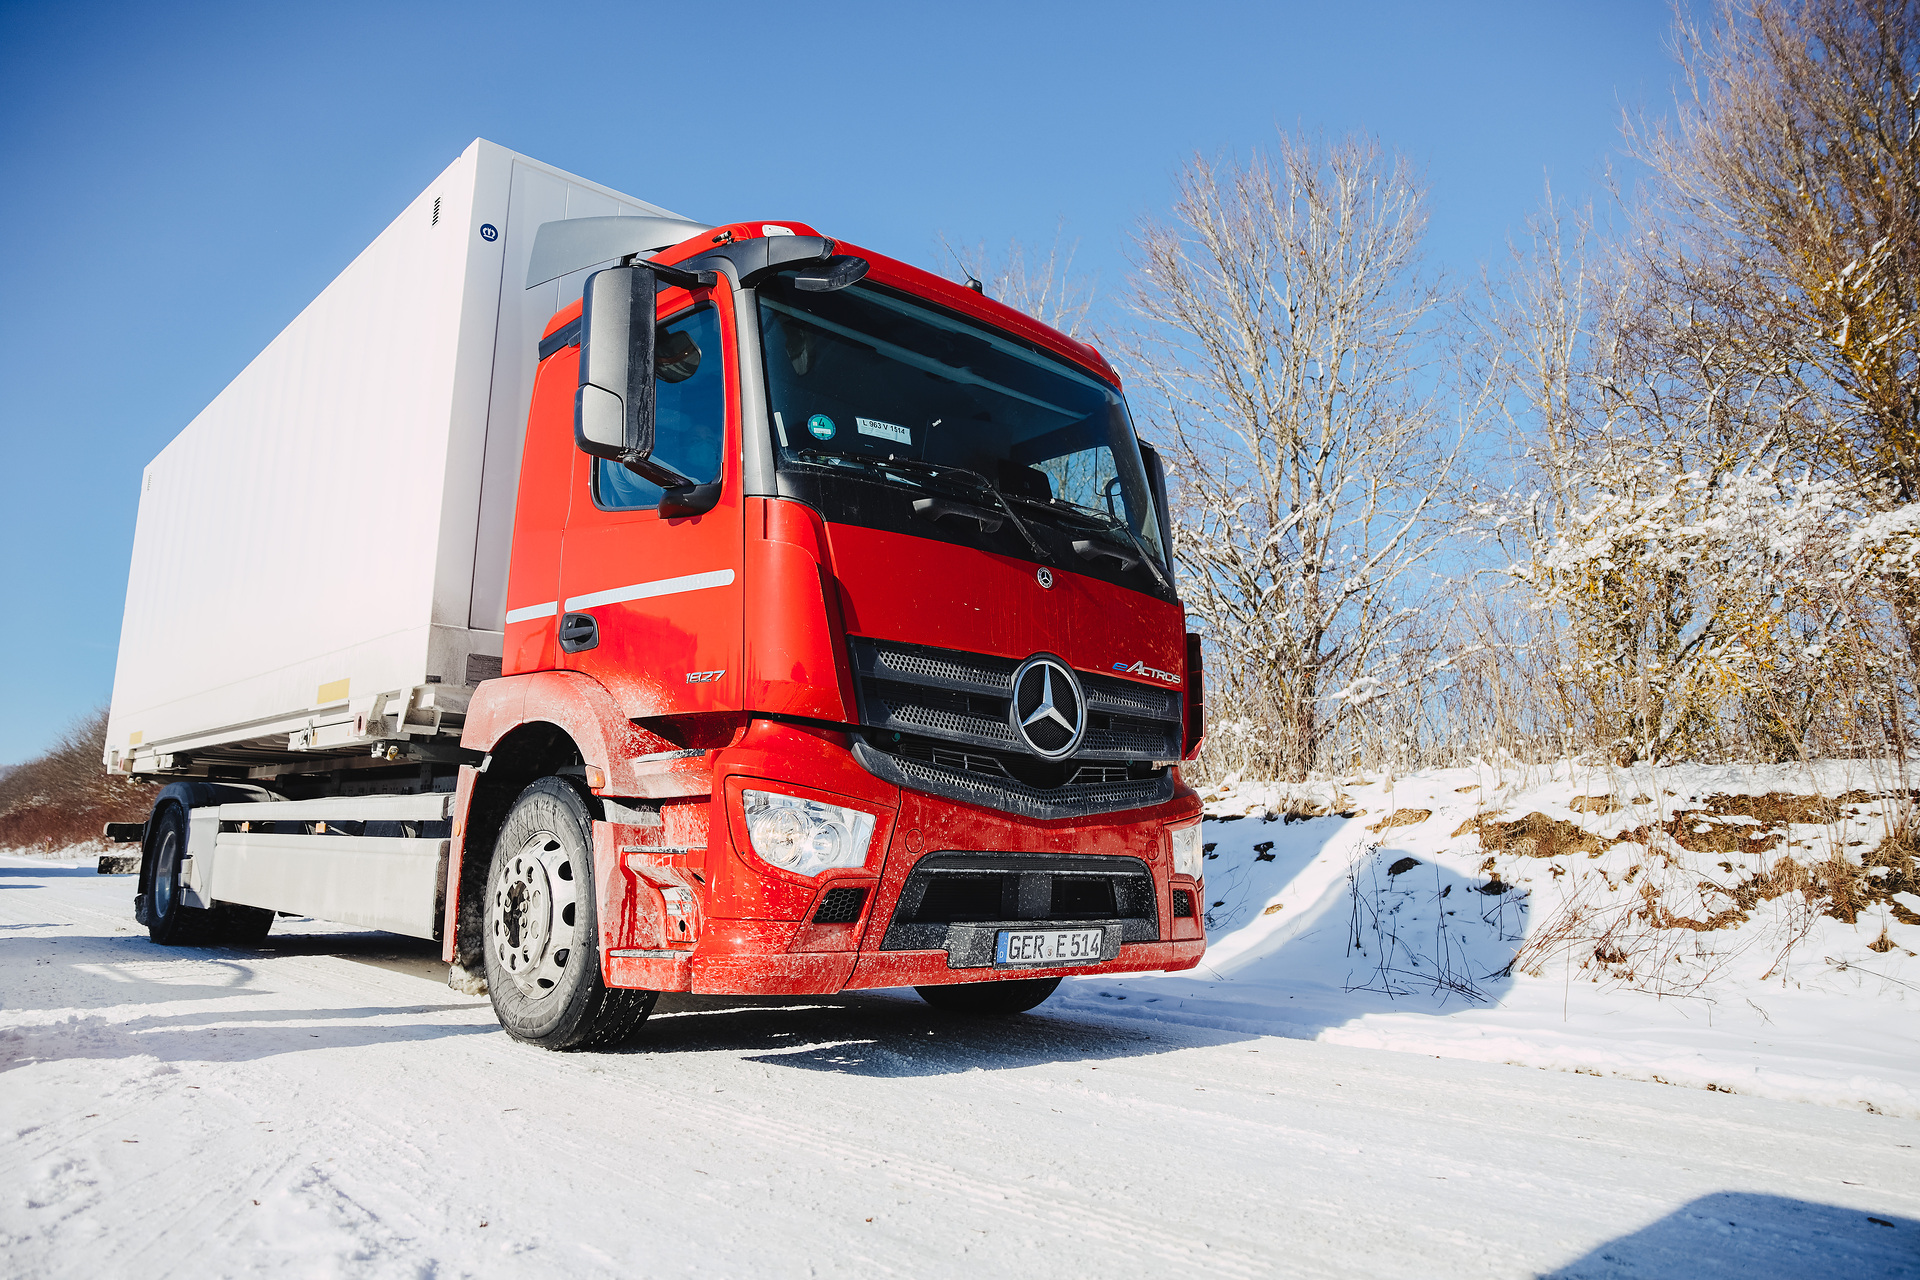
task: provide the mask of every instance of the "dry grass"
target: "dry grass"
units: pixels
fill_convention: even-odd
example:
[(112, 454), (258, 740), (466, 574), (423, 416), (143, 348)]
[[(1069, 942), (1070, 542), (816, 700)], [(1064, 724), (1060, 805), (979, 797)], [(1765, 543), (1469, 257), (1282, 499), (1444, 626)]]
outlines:
[(144, 821), (153, 791), (152, 785), (106, 774), (101, 763), (107, 714), (102, 708), (73, 725), (48, 752), (0, 776), (0, 847), (48, 850), (99, 839), (106, 821)]
[(1532, 812), (1517, 820), (1502, 822), (1486, 817), (1471, 818), (1453, 833), (1455, 837), (1477, 833), (1483, 850), (1490, 853), (1546, 859), (1572, 854), (1589, 854), (1601, 852), (1605, 846), (1599, 838), (1572, 823), (1551, 818), (1541, 812)]
[[(1823, 916), (1851, 925), (1876, 907), (1902, 923), (1920, 925), (1920, 916), (1894, 899), (1895, 894), (1920, 891), (1920, 836), (1908, 795), (1851, 792), (1836, 798), (1778, 793), (1761, 796), (1714, 796), (1655, 825), (1622, 832), (1617, 842), (1643, 845), (1654, 855), (1617, 882), (1602, 868), (1539, 926), (1515, 958), (1513, 969), (1538, 975), (1563, 955), (1583, 970), (1596, 965), (1614, 979), (1661, 994), (1690, 995), (1734, 957), (1757, 946), (1775, 954), (1769, 974), (1775, 973)], [(1509, 823), (1476, 818), (1455, 834), (1477, 833), (1489, 856), (1483, 870), (1493, 874), (1497, 855), (1544, 857), (1602, 850), (1603, 842), (1572, 826), (1535, 813)], [(1826, 828), (1828, 856), (1804, 861), (1783, 853), (1750, 874), (1723, 860), (1724, 880), (1698, 874), (1686, 854), (1763, 854), (1781, 845), (1794, 825)], [(1844, 852), (1834, 823), (1861, 816), (1858, 805), (1890, 800), (1887, 834), (1856, 863)], [(1774, 904), (1767, 929), (1715, 943), (1707, 937), (1741, 929), (1767, 904)], [(1619, 894), (1632, 883), (1630, 898)]]
[(1378, 822), (1367, 827), (1368, 831), (1376, 834), (1391, 828), (1415, 825), (1431, 818), (1432, 810), (1406, 808), (1396, 810)]

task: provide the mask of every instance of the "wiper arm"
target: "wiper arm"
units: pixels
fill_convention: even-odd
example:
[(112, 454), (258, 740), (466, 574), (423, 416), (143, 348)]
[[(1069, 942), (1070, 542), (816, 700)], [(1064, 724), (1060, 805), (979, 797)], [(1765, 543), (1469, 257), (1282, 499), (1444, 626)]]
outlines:
[[(1168, 576), (1125, 519), (1066, 499), (1055, 497), (1047, 501), (1056, 508), (1066, 508), (1071, 514), (1082, 516), (1098, 524), (1096, 531), (1111, 534), (1118, 533), (1125, 537), (1162, 586), (1171, 594), (1178, 593)], [(1029, 499), (1037, 503), (1039, 499)]]
[(793, 456), (807, 463), (826, 466), (844, 466), (871, 471), (884, 470), (884, 465), (880, 460), (865, 455), (836, 453), (812, 448), (793, 450)]
[(1164, 589), (1174, 595), (1179, 594), (1170, 578), (1146, 548), (1141, 540), (1126, 521), (1120, 519), (1112, 528), (1125, 534), (1143, 560), (1148, 566)]
[(1001, 510), (1007, 515), (1037, 556), (1050, 562), (1054, 557), (1034, 535), (998, 487), (982, 474), (963, 467), (932, 463), (916, 459), (900, 459), (890, 457), (886, 462), (875, 464), (882, 467), (894, 467), (931, 476), (937, 478), (948, 475), (970, 478), (978, 489), (992, 496)]

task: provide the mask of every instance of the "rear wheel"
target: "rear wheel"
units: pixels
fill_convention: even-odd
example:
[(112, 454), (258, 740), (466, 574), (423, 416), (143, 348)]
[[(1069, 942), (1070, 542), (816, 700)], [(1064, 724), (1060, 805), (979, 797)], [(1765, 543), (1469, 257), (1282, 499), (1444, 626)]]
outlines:
[(212, 911), (188, 906), (184, 899), (184, 866), (186, 859), (188, 822), (185, 811), (176, 805), (168, 805), (158, 820), (150, 855), (152, 870), (148, 886), (145, 916), (151, 940), (160, 945), (204, 945), (212, 940)]
[(221, 902), (205, 909), (188, 906), (184, 899), (184, 877), (189, 817), (179, 806), (169, 805), (158, 821), (150, 856), (154, 867), (148, 884), (144, 913), (152, 941), (164, 945), (227, 945), (243, 947), (258, 946), (266, 937), (276, 914), (271, 910)]
[(978, 1015), (1010, 1015), (1029, 1011), (1048, 999), (1061, 983), (1060, 977), (923, 986), (916, 987), (916, 991), (925, 1002), (941, 1011)]
[(584, 800), (568, 782), (550, 777), (531, 784), (516, 801), (498, 836), (487, 878), (484, 927), (484, 961), (489, 994), (502, 1027), (516, 1039), (557, 1050), (609, 1047), (627, 1038), (649, 1015), (658, 993), (606, 987), (600, 969), (592, 860), (591, 819)]

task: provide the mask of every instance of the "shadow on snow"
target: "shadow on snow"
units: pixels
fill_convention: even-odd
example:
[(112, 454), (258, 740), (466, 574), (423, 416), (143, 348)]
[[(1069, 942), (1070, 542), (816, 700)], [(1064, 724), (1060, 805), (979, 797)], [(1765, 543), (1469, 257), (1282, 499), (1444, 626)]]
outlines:
[(1907, 1218), (1764, 1194), (1725, 1192), (1701, 1197), (1647, 1226), (1598, 1247), (1578, 1259), (1541, 1277), (1545, 1280), (1703, 1280), (1724, 1276), (1727, 1280), (1826, 1280), (1830, 1277), (1911, 1277), (1920, 1273), (1920, 1222)]

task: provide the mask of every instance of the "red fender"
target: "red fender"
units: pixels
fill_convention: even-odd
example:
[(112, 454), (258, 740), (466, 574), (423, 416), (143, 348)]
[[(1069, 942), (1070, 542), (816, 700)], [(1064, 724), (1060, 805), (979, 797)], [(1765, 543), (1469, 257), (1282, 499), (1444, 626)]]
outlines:
[[(565, 732), (576, 745), (588, 770), (589, 790), (610, 798), (666, 798), (707, 795), (711, 787), (710, 751), (682, 748), (627, 721), (610, 692), (592, 677), (577, 672), (547, 671), (486, 681), (476, 690), (468, 709), (461, 742), (464, 748), (489, 753), (513, 730), (528, 723), (550, 723)], [(595, 877), (602, 934), (600, 949), (604, 967), (608, 948), (626, 941), (618, 935), (635, 923), (628, 878), (617, 863), (618, 844), (599, 829), (609, 824), (595, 823)], [(443, 959), (455, 959), (459, 897), (468, 811), (481, 774), (473, 766), (462, 766), (455, 795), (443, 927)], [(618, 827), (626, 839), (659, 840), (657, 830)]]

